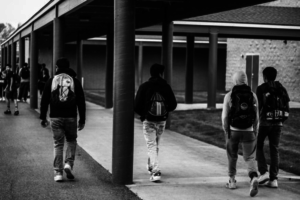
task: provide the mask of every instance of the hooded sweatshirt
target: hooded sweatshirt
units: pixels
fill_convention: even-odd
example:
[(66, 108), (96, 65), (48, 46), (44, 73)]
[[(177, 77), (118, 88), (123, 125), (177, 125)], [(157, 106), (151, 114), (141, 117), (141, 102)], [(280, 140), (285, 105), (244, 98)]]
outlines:
[[(170, 86), (165, 80), (160, 77), (151, 77), (148, 81), (144, 83), (139, 87), (135, 100), (134, 110), (140, 117), (141, 121), (145, 121), (148, 110), (147, 109), (147, 104), (151, 98), (152, 94), (151, 95), (149, 91), (152, 89), (155, 89), (155, 91), (159, 91), (163, 96), (165, 98), (167, 107), (167, 111), (170, 112), (175, 110), (177, 106), (177, 102), (174, 94)], [(165, 120), (161, 120), (158, 116), (158, 118), (154, 118), (151, 120), (147, 119), (150, 121), (163, 121)]]
[[(45, 120), (47, 116), (48, 107), (50, 103), (50, 118), (77, 118), (77, 108), (79, 113), (79, 124), (85, 124), (86, 114), (86, 108), (84, 92), (80, 82), (76, 78), (76, 73), (70, 68), (66, 69), (58, 69), (54, 77), (50, 79), (46, 82), (44, 90), (41, 101), (40, 112), (40, 119)], [(54, 97), (55, 95), (59, 96), (59, 101), (64, 102), (62, 103), (58, 102)]]
[[(222, 114), (222, 125), (225, 132), (226, 133), (228, 133), (229, 125), (228, 127), (229, 121), (228, 116), (230, 109), (232, 105), (231, 101), (231, 97), (232, 91), (231, 91), (227, 93), (224, 98)], [(253, 131), (256, 133), (258, 132), (259, 118), (258, 106), (258, 102), (256, 94), (252, 92), (254, 99), (253, 97), (253, 102), (255, 106), (256, 110), (256, 118), (254, 122), (253, 126), (250, 127), (246, 129), (241, 129), (230, 126), (230, 130), (241, 131)], [(247, 85), (248, 81), (247, 80), (247, 76), (244, 71), (240, 71), (236, 73), (235, 73), (232, 78), (235, 86), (243, 85)]]

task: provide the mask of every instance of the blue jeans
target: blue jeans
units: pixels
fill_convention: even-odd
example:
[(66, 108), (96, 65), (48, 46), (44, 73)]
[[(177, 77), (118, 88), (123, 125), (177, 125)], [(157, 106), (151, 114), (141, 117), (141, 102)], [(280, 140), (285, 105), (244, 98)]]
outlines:
[(166, 121), (164, 121), (154, 122), (145, 120), (144, 122), (143, 120), (143, 131), (147, 146), (148, 150), (148, 164), (151, 169), (152, 167), (152, 172), (155, 172), (160, 171), (158, 163), (158, 158), (159, 146), (160, 138), (165, 129)]
[(238, 158), (238, 151), (240, 142), (242, 144), (244, 161), (246, 162), (248, 169), (248, 174), (250, 178), (253, 178), (253, 176), (257, 176), (257, 169), (255, 160), (256, 148), (256, 137), (254, 133), (255, 132), (247, 131), (235, 131), (231, 130), (231, 134), (230, 138), (226, 137), (226, 148), (228, 160), (228, 174), (231, 178), (232, 177), (236, 175), (236, 166)]
[(260, 126), (259, 129), (257, 144), (257, 155), (258, 169), (261, 175), (267, 172), (268, 172), (268, 168), (265, 157), (263, 149), (264, 147), (264, 142), (266, 138), (267, 136), (269, 140), (270, 155), (270, 159), (271, 161), (269, 173), (270, 173), (270, 180), (272, 181), (275, 179), (277, 179), (279, 167), (279, 151), (278, 151), (281, 132), (281, 126)]
[(69, 165), (73, 168), (75, 157), (75, 155), (77, 143), (77, 118), (51, 118), (50, 121), (51, 128), (53, 133), (54, 143), (54, 160), (53, 167), (54, 165), (54, 170), (58, 172), (62, 172), (63, 170), (63, 155), (64, 143), (66, 137), (67, 146), (65, 158), (65, 163), (71, 164)]

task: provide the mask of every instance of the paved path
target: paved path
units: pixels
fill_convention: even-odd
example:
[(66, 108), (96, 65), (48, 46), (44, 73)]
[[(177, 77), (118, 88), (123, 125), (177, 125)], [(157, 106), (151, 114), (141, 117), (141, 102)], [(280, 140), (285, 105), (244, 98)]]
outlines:
[(0, 102), (0, 200), (80, 200), (123, 200), (125, 199), (136, 200), (140, 199), (126, 187), (121, 185), (116, 185), (111, 183), (111, 175), (100, 165), (85, 152), (82, 148), (78, 147), (77, 149), (74, 173), (76, 178), (74, 182), (66, 180), (60, 184), (53, 181), (53, 143), (52, 134), (49, 128), (45, 129), (41, 127), (37, 112), (29, 108), (29, 104), (19, 103), (20, 112), (20, 116), (8, 115), (4, 115), (3, 112), (6, 107), (4, 102)]
[[(225, 150), (193, 139), (171, 131), (166, 130), (162, 137), (159, 159), (163, 175), (161, 183), (153, 183), (149, 181), (149, 176), (146, 170), (147, 152), (143, 135), (141, 122), (135, 119), (134, 170), (133, 178), (134, 184), (126, 186), (144, 200), (150, 200), (154, 199), (161, 200), (165, 199), (176, 200), (188, 200), (203, 199), (207, 200), (214, 199), (241, 199), (249, 197), (249, 180), (242, 157), (239, 157), (237, 178), (238, 186), (238, 190), (228, 190), (224, 186), (228, 180), (227, 173), (227, 159)], [(112, 109), (106, 109), (91, 103), (87, 103), (87, 120), (86, 127), (80, 134), (78, 142), (83, 149), (105, 168), (111, 172), (112, 160)], [(300, 199), (300, 193), (291, 191), (299, 191), (300, 187), (300, 182), (298, 181), (279, 178), (279, 189), (273, 189), (262, 187), (259, 188), (259, 193), (255, 199), (268, 199), (272, 200), (293, 199)], [(280, 174), (290, 176), (291, 175), (281, 171)], [(290, 190), (282, 189), (284, 188), (290, 188)]]

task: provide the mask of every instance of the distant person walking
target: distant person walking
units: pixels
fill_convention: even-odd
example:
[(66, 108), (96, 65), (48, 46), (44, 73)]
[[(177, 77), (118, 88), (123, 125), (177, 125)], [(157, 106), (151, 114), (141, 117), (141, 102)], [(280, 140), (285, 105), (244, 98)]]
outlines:
[(22, 101), (26, 102), (28, 97), (29, 88), (30, 84), (30, 71), (27, 63), (24, 63), (23, 67), (20, 69), (19, 74), (19, 75), (21, 79), (20, 83), (19, 94), (18, 98), (21, 102)]
[[(50, 125), (53, 133), (54, 143), (54, 161), (53, 165), (54, 169), (54, 180), (57, 182), (63, 181), (63, 171), (65, 171), (68, 179), (75, 179), (72, 170), (74, 166), (76, 148), (77, 144), (77, 129), (79, 131), (83, 129), (85, 125), (86, 113), (86, 108), (84, 92), (80, 82), (75, 78), (76, 74), (69, 66), (69, 61), (65, 58), (59, 58), (56, 63), (56, 72), (55, 76), (47, 81), (43, 93), (41, 101), (40, 114), (41, 124), (44, 128), (48, 125), (47, 116), (48, 107), (50, 104)], [(64, 141), (66, 137), (67, 146), (64, 164), (63, 167), (63, 157)], [(77, 122), (77, 108), (79, 113), (79, 119)]]
[(0, 101), (5, 101), (5, 91), (4, 93), (5, 85), (5, 76), (6, 78), (5, 70), (2, 70), (2, 68), (0, 68)]
[(11, 68), (10, 64), (6, 64), (6, 75), (5, 79), (6, 85), (4, 92), (5, 91), (6, 100), (7, 106), (7, 110), (3, 113), (6, 114), (11, 114), (10, 105), (10, 101), (14, 102), (15, 107), (14, 111), (14, 115), (19, 115), (18, 105), (17, 98), (17, 82), (16, 77)]
[(250, 87), (247, 84), (247, 77), (244, 71), (239, 71), (233, 75), (233, 80), (234, 86), (231, 91), (226, 94), (224, 98), (222, 117), (222, 124), (225, 132), (226, 144), (226, 148), (228, 160), (228, 168), (229, 182), (225, 185), (230, 189), (235, 189), (237, 188), (236, 184), (237, 182), (235, 178), (236, 174), (236, 167), (238, 156), (239, 143), (241, 143), (243, 148), (243, 156), (248, 168), (248, 174), (250, 178), (250, 196), (253, 197), (258, 193), (258, 176), (255, 158), (256, 152), (256, 139), (258, 130), (259, 116), (257, 105), (258, 105), (258, 101), (256, 95), (252, 92)]
[(146, 82), (141, 85), (138, 90), (135, 100), (135, 112), (139, 115), (141, 120), (143, 123), (143, 131), (147, 146), (148, 150), (148, 157), (147, 170), (150, 175), (150, 181), (157, 181), (161, 179), (161, 172), (159, 167), (158, 160), (159, 144), (161, 136), (164, 131), (169, 112), (174, 111), (177, 106), (177, 102), (174, 94), (169, 84), (162, 78), (164, 71), (164, 66), (159, 64), (153, 64), (150, 69), (151, 78)]
[[(263, 71), (263, 75), (264, 83), (257, 87), (256, 93), (258, 98), (259, 103), (260, 119), (260, 123), (257, 142), (257, 155), (258, 169), (261, 175), (259, 178), (259, 183), (262, 184), (266, 183), (266, 186), (274, 188), (278, 188), (278, 183), (277, 179), (279, 167), (279, 145), (282, 126), (284, 121), (288, 118), (289, 112), (289, 103), (290, 99), (286, 89), (282, 85), (279, 81), (275, 81), (277, 76), (277, 70), (273, 67), (266, 67)], [(269, 141), (270, 155), (271, 161), (269, 171), (264, 154), (264, 142), (267, 137)]]
[(45, 85), (49, 78), (50, 78), (49, 71), (46, 67), (47, 66), (43, 63), (42, 65), (41, 63), (41, 68), (39, 72), (38, 88), (39, 88), (40, 95), (42, 95)]

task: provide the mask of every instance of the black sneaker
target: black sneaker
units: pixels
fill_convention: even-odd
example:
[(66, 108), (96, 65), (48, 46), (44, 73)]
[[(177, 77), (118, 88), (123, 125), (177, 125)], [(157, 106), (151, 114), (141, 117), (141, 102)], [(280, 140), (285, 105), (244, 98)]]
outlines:
[(19, 111), (17, 109), (14, 113), (15, 116), (19, 115)]
[(3, 113), (6, 114), (11, 114), (11, 111), (9, 110), (7, 110)]

